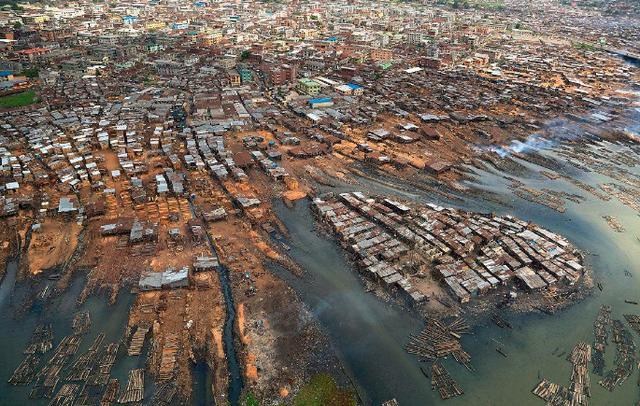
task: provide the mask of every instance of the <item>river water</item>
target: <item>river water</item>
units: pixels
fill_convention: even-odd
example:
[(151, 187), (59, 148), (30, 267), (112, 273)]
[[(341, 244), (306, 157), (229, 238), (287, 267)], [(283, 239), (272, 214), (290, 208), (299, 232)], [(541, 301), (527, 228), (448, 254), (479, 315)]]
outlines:
[[(85, 284), (85, 276), (80, 272), (74, 277), (68, 289), (60, 295), (52, 293), (47, 299), (36, 298), (33, 302), (27, 299), (35, 292), (40, 292), (49, 284), (51, 291), (55, 283), (47, 280), (32, 282), (16, 282), (17, 262), (13, 260), (8, 263), (7, 272), (0, 285), (0, 325), (2, 329), (0, 336), (0, 405), (37, 404), (47, 405), (49, 400), (32, 400), (28, 398), (32, 386), (13, 386), (6, 383), (23, 358), (22, 352), (30, 340), (32, 332), (39, 323), (51, 323), (54, 335), (53, 344), (54, 348), (44, 355), (47, 360), (63, 337), (71, 333), (71, 323), (74, 315), (79, 311), (89, 310), (92, 322), (90, 330), (84, 335), (80, 346), (75, 356), (70, 359), (69, 365), (85, 352), (99, 333), (105, 333), (104, 344), (120, 341), (124, 335), (129, 309), (135, 297), (127, 292), (121, 292), (117, 303), (110, 306), (105, 296), (92, 296), (81, 305), (77, 306), (77, 299)], [(144, 367), (145, 355), (137, 357), (119, 356), (111, 372), (112, 377), (119, 378), (122, 388), (126, 383), (129, 369)], [(145, 398), (150, 398), (153, 390), (152, 385), (145, 385)], [(25, 309), (24, 303), (33, 303)]]
[[(444, 361), (446, 366), (465, 391), (464, 396), (445, 402), (450, 405), (543, 405), (542, 401), (529, 393), (542, 376), (562, 385), (569, 383), (570, 365), (565, 359), (551, 354), (567, 352), (580, 340), (593, 343), (593, 322), (601, 304), (613, 305), (613, 318), (621, 318), (623, 313), (640, 313), (640, 307), (624, 303), (625, 299), (640, 300), (640, 240), (640, 216), (615, 198), (604, 202), (564, 180), (550, 180), (539, 175), (541, 168), (527, 162), (518, 161), (532, 171), (519, 175), (508, 174), (533, 188), (546, 188), (578, 194), (586, 198), (581, 204), (567, 201), (564, 215), (513, 196), (502, 174), (494, 170), (475, 170), (478, 179), (469, 185), (503, 196), (508, 206), (472, 197), (452, 201), (388, 179), (383, 183), (361, 178), (356, 186), (343, 184), (329, 190), (337, 192), (355, 190), (371, 194), (386, 194), (417, 202), (431, 202), (471, 210), (509, 214), (534, 222), (564, 235), (585, 253), (596, 280), (604, 285), (603, 292), (595, 289), (592, 296), (552, 316), (537, 313), (525, 315), (506, 314), (514, 329), (501, 329), (491, 323), (474, 327), (473, 334), (463, 337), (463, 346), (471, 355), (476, 372), (471, 373), (451, 360)], [(307, 270), (300, 279), (283, 270), (276, 270), (296, 291), (327, 332), (359, 394), (365, 404), (377, 404), (396, 397), (402, 405), (439, 404), (441, 400), (422, 373), (417, 359), (403, 351), (408, 335), (421, 329), (424, 323), (418, 316), (397, 305), (386, 303), (366, 291), (357, 273), (334, 240), (318, 233), (308, 202), (299, 202), (291, 209), (276, 201), (273, 208), (290, 231), (290, 255)], [(98, 333), (106, 333), (105, 343), (122, 339), (133, 295), (122, 292), (116, 305), (110, 306), (102, 296), (93, 296), (80, 306), (75, 303), (86, 281), (80, 272), (62, 295), (51, 294), (51, 299), (37, 300), (24, 311), (23, 304), (28, 295), (42, 290), (50, 281), (16, 282), (17, 262), (11, 261), (0, 285), (0, 324), (3, 332), (0, 336), (0, 405), (22, 404), (27, 400), (30, 387), (13, 387), (6, 382), (23, 357), (22, 352), (39, 322), (53, 323), (54, 347), (71, 331), (71, 320), (77, 311), (90, 310), (93, 323), (74, 360), (86, 350)], [(597, 384), (599, 378), (592, 374), (592, 405), (626, 405), (639, 401), (636, 370), (623, 386), (610, 393)], [(209, 404), (211, 399), (208, 370), (205, 365), (196, 365), (194, 404)], [(123, 385), (130, 369), (144, 366), (144, 357), (120, 356), (111, 372)], [(581, 181), (591, 184), (617, 182), (596, 173), (578, 173)], [(615, 233), (602, 218), (603, 214), (615, 216), (627, 230), (623, 233)], [(605, 371), (612, 366), (615, 348), (611, 343), (607, 349)], [(237, 400), (241, 387), (241, 379), (230, 388), (230, 397)], [(495, 351), (497, 340), (509, 357), (505, 358)], [(145, 399), (151, 399), (152, 385), (147, 385)], [(639, 177), (640, 168), (625, 168)], [(545, 155), (558, 158), (554, 151), (544, 151)], [(29, 401), (35, 404), (46, 404), (46, 401)]]
[[(75, 313), (89, 310), (92, 322), (90, 330), (84, 335), (77, 353), (65, 364), (57, 390), (62, 384), (69, 366), (80, 356), (84, 354), (98, 334), (105, 333), (103, 344), (114, 342), (123, 342), (130, 308), (135, 298), (133, 294), (121, 290), (115, 305), (109, 305), (106, 298), (101, 295), (92, 295), (79, 306), (77, 300), (85, 285), (86, 279), (83, 272), (77, 272), (68, 289), (60, 293), (54, 292), (55, 282), (43, 278), (31, 280), (17, 281), (18, 259), (10, 259), (7, 265), (6, 274), (0, 282), (0, 326), (2, 330), (0, 337), (0, 405), (14, 405), (26, 402), (33, 404), (49, 404), (49, 399), (33, 400), (28, 398), (33, 385), (14, 386), (7, 383), (15, 369), (24, 358), (23, 351), (27, 345), (36, 326), (43, 323), (51, 323), (53, 331), (53, 348), (41, 358), (47, 362), (61, 339), (72, 332), (71, 323)], [(219, 273), (227, 310), (223, 337), (230, 375), (228, 398), (231, 405), (238, 404), (243, 385), (241, 371), (234, 345), (234, 334), (235, 310), (229, 278), (228, 269), (222, 268)], [(193, 395), (190, 402), (195, 405), (213, 405), (212, 380), (211, 371), (203, 360), (193, 365)], [(144, 368), (149, 348), (148, 339), (140, 356), (127, 356), (122, 344), (115, 363), (111, 371), (111, 377), (120, 379), (120, 390), (125, 389), (130, 369)], [(145, 404), (150, 404), (155, 388), (151, 378), (148, 374), (145, 379)], [(209, 237), (209, 244), (213, 255), (217, 254)], [(37, 295), (43, 291), (48, 292), (41, 297)]]
[[(450, 405), (474, 404), (481, 405), (543, 405), (542, 401), (530, 393), (542, 376), (562, 385), (569, 385), (571, 363), (551, 353), (568, 353), (579, 340), (593, 343), (593, 323), (601, 303), (613, 306), (612, 318), (622, 318), (622, 313), (640, 313), (640, 307), (624, 303), (625, 299), (640, 300), (640, 240), (640, 218), (637, 213), (613, 198), (605, 202), (563, 180), (552, 181), (539, 175), (540, 167), (521, 161), (524, 166), (536, 170), (521, 176), (509, 175), (532, 187), (576, 193), (586, 198), (581, 204), (568, 201), (564, 214), (513, 196), (506, 186), (508, 182), (496, 170), (477, 171), (477, 180), (472, 186), (504, 196), (510, 207), (472, 198), (447, 202), (442, 198), (399, 185), (380, 184), (362, 179), (359, 185), (338, 187), (333, 191), (356, 190), (371, 194), (391, 194), (418, 202), (434, 202), (470, 210), (492, 211), (501, 214), (512, 214), (564, 235), (581, 250), (589, 253), (585, 259), (593, 269), (594, 279), (605, 285), (602, 293), (597, 289), (586, 299), (552, 316), (539, 313), (520, 315), (505, 313), (514, 329), (501, 329), (489, 322), (474, 328), (473, 334), (463, 337), (463, 346), (471, 355), (476, 372), (470, 372), (450, 359), (445, 361), (446, 366), (466, 392), (462, 397), (445, 401)], [(365, 404), (377, 404), (394, 397), (403, 405), (440, 404), (440, 399), (420, 370), (418, 360), (402, 350), (409, 334), (420, 330), (423, 324), (419, 318), (399, 306), (387, 304), (366, 291), (355, 270), (345, 259), (343, 250), (331, 239), (314, 231), (316, 227), (308, 202), (299, 202), (291, 209), (276, 201), (273, 207), (290, 232), (291, 256), (308, 271), (300, 280), (282, 275), (289, 281), (326, 330)], [(639, 375), (636, 370), (623, 386), (610, 393), (597, 384), (599, 377), (591, 374), (592, 404), (603, 405), (632, 404), (640, 399), (640, 390), (636, 384)], [(598, 173), (579, 173), (581, 180), (592, 185), (614, 182)], [(627, 228), (625, 233), (614, 232), (603, 219), (603, 215), (613, 215)], [(615, 345), (607, 346), (605, 372), (613, 365)], [(495, 351), (498, 341), (508, 357), (504, 357)], [(626, 168), (639, 176), (640, 168)], [(625, 276), (626, 269), (633, 277)]]

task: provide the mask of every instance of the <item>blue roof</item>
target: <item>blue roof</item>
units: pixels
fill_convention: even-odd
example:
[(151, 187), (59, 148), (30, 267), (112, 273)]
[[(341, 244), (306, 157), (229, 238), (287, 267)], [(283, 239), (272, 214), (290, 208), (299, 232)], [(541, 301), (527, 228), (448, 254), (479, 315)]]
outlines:
[(335, 42), (339, 39), (337, 37), (333, 36), (328, 38), (327, 37), (326, 41), (331, 42)]
[(356, 84), (350, 83), (348, 83), (347, 86), (348, 86), (352, 89), (354, 90), (357, 89), (362, 88), (362, 86)]
[(12, 74), (12, 71), (8, 70), (3, 70), (5, 71), (0, 71), (0, 77), (6, 77)]
[(332, 100), (331, 98), (325, 97), (327, 98), (322, 98), (312, 99), (308, 101), (311, 104), (317, 104), (331, 102)]

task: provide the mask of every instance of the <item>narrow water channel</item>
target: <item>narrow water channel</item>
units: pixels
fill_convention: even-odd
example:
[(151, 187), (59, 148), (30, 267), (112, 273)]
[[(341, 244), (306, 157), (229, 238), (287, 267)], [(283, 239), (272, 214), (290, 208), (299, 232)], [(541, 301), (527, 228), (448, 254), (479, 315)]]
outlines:
[(202, 361), (198, 361), (192, 368), (193, 383), (192, 402), (192, 406), (202, 406), (213, 405), (215, 401), (212, 390), (211, 390), (213, 382), (213, 376), (206, 362)]
[[(234, 406), (239, 404), (240, 395), (244, 384), (240, 365), (235, 345), (236, 339), (235, 322), (236, 312), (228, 269), (224, 265), (220, 265), (218, 272), (219, 279), (225, 303), (225, 320), (223, 330), (223, 342), (229, 376), (228, 399), (229, 403)], [(219, 258), (214, 245), (212, 238), (206, 229), (207, 242), (212, 256)], [(197, 211), (191, 198), (189, 201), (191, 211), (193, 216), (197, 218)], [(204, 381), (208, 381), (212, 378), (208, 375)], [(207, 375), (211, 374), (207, 367)], [(206, 386), (211, 389), (211, 384)], [(210, 395), (205, 395), (206, 400)]]
[(229, 382), (228, 399), (231, 405), (235, 405), (239, 404), (239, 400), (243, 385), (242, 374), (236, 351), (235, 342), (235, 321), (236, 313), (229, 276), (229, 271), (225, 266), (221, 266), (219, 272), (220, 281), (226, 306), (226, 314), (223, 332), (223, 340), (224, 348), (227, 360), (227, 365), (230, 377)]
[(291, 210), (276, 200), (273, 208), (290, 232), (291, 256), (303, 266), (305, 273), (301, 278), (293, 277), (285, 271), (278, 272), (296, 291), (327, 332), (345, 367), (347, 374), (351, 376), (365, 404), (378, 404), (395, 396), (401, 404), (423, 404), (426, 399), (436, 399), (416, 360), (404, 352), (403, 344), (408, 334), (418, 331), (422, 325), (420, 319), (397, 306), (384, 303), (365, 290), (357, 275), (345, 259), (340, 247), (332, 241), (321, 237), (314, 232), (314, 221), (307, 201), (298, 202)]

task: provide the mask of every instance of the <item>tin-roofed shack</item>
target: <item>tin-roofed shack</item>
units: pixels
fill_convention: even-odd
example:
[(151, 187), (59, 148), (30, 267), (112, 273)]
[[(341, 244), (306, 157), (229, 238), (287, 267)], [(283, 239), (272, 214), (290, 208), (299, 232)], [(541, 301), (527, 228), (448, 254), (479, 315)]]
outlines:
[(176, 269), (172, 267), (168, 267), (166, 270), (159, 272), (149, 269), (142, 272), (139, 281), (139, 288), (144, 291), (166, 289), (171, 289), (187, 287), (189, 286), (189, 267), (186, 266), (179, 269)]
[(218, 260), (216, 257), (208, 256), (198, 256), (195, 260), (193, 266), (195, 272), (211, 271), (218, 270), (220, 265)]
[(452, 167), (450, 163), (446, 161), (440, 160), (436, 160), (426, 164), (425, 168), (430, 174), (435, 175), (442, 175), (450, 171)]

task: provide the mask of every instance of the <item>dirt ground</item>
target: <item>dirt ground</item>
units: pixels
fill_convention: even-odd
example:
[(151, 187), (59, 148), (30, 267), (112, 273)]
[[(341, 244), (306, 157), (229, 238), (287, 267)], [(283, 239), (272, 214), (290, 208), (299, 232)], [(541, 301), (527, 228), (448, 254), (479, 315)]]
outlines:
[(217, 276), (214, 272), (202, 272), (192, 276), (192, 288), (187, 288), (139, 293), (130, 313), (128, 325), (130, 333), (134, 332), (137, 326), (153, 326), (151, 334), (151, 351), (148, 365), (159, 383), (175, 380), (179, 387), (180, 396), (186, 399), (190, 396), (192, 388), (192, 378), (191, 369), (195, 361), (207, 362), (214, 373), (213, 390), (217, 402), (224, 402), (227, 389), (227, 368), (221, 338), (225, 315), (224, 305)]
[(301, 385), (308, 376), (309, 365), (317, 360), (311, 360), (316, 355), (310, 349), (321, 345), (322, 336), (310, 315), (288, 285), (265, 268), (264, 261), (284, 259), (270, 245), (264, 234), (244, 218), (213, 223), (209, 227), (222, 261), (229, 268), (237, 314), (237, 329), (240, 339), (241, 354), (247, 389), (265, 402), (269, 400), (280, 401), (285, 400), (294, 387)]
[(15, 221), (5, 220), (0, 221), (0, 279), (1, 281), (6, 271), (7, 262), (11, 256), (15, 256), (18, 252), (19, 241), (20, 237), (17, 231)]
[(32, 233), (31, 241), (28, 251), (28, 267), (30, 275), (36, 275), (47, 270), (52, 269), (65, 263), (72, 255), (77, 245), (79, 236), (82, 226), (73, 221), (68, 221), (58, 218), (48, 218), (42, 222), (39, 230)]

